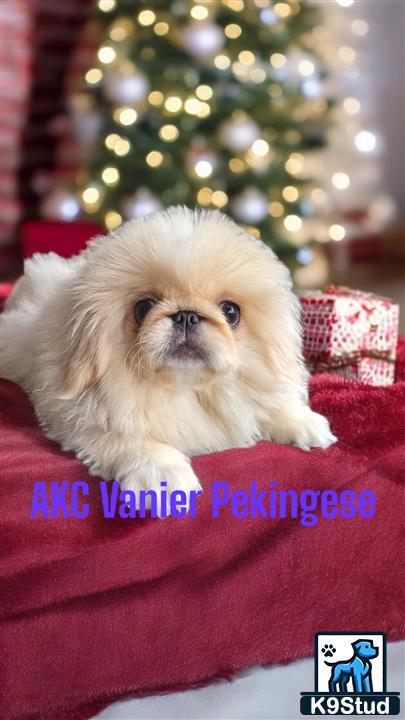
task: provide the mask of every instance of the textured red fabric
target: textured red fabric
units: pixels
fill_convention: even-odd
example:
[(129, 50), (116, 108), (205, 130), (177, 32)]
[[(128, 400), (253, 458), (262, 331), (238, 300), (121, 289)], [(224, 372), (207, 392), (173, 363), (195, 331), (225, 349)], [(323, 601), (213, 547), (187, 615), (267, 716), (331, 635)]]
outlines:
[[(326, 451), (303, 452), (297, 449), (263, 442), (251, 449), (239, 449), (196, 458), (193, 463), (205, 490), (196, 518), (157, 520), (107, 520), (101, 516), (95, 479), (89, 479), (84, 467), (45, 438), (36, 423), (30, 403), (22, 391), (10, 382), (0, 382), (1, 522), (1, 687), (0, 716), (5, 720), (78, 720), (89, 716), (103, 704), (125, 696), (186, 689), (217, 677), (226, 677), (248, 665), (286, 662), (311, 654), (316, 630), (384, 630), (391, 640), (405, 637), (405, 583), (401, 561), (405, 463), (405, 381), (386, 388), (369, 387), (324, 375), (312, 379), (312, 406), (329, 417), (340, 442)], [(210, 517), (210, 487), (213, 480), (226, 480), (235, 487), (246, 488), (253, 479), (264, 489), (272, 479), (282, 488), (314, 488), (374, 489), (378, 499), (375, 519), (320, 519), (315, 527), (303, 527), (298, 520), (216, 519)], [(88, 479), (94, 491), (91, 517), (85, 520), (29, 519), (34, 481)], [(399, 368), (404, 370), (405, 342), (401, 342)]]
[(22, 256), (29, 259), (34, 253), (47, 253), (52, 251), (64, 257), (68, 258), (82, 251), (90, 239), (96, 235), (101, 234), (105, 232), (101, 226), (96, 223), (82, 222), (71, 223), (59, 221), (28, 221), (23, 226), (21, 232)]
[(5, 302), (11, 293), (14, 286), (14, 283), (4, 283), (0, 282), (0, 312), (2, 311), (4, 306)]

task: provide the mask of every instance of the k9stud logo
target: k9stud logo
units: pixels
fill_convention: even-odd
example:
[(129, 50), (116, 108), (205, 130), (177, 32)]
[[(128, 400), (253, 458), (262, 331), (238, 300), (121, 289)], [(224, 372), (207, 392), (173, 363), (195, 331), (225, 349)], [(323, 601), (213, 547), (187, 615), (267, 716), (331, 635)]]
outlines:
[(386, 691), (386, 638), (383, 632), (362, 632), (320, 632), (315, 635), (315, 692), (301, 692), (301, 713), (305, 715), (399, 715), (399, 693)]

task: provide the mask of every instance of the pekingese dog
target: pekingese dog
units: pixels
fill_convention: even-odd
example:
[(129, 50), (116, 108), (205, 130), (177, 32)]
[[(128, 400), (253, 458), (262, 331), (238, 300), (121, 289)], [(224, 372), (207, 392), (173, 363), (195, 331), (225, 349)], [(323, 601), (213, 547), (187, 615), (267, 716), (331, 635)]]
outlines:
[(27, 390), (46, 435), (85, 462), (91, 474), (119, 481), (123, 489), (160, 491), (160, 483), (166, 480), (168, 491), (201, 489), (188, 458), (193, 455), (253, 444), (260, 439), (296, 445), (306, 451), (311, 447), (326, 448), (336, 441), (325, 418), (310, 409), (302, 354), (299, 304), (292, 292), (289, 273), (273, 252), (220, 212), (175, 207), (129, 222), (107, 236), (95, 238), (81, 254), (67, 260), (54, 254), (38, 255), (25, 262), (25, 273), (15, 287), (2, 318), (2, 341), (1, 374)]

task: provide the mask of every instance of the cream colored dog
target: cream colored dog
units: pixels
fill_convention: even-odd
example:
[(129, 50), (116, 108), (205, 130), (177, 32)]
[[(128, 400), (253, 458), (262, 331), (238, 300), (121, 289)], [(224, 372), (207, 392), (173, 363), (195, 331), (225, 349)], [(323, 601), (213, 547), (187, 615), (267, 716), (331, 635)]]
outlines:
[(308, 407), (307, 378), (302, 361), (299, 304), (292, 292), (288, 271), (270, 250), (217, 211), (192, 211), (181, 206), (126, 223), (107, 237), (97, 237), (80, 255), (66, 261), (54, 254), (37, 255), (25, 263), (25, 273), (16, 286), (2, 318), (2, 340), (1, 375), (19, 384), (28, 392), (45, 433), (84, 462), (92, 474), (119, 481), (123, 489), (160, 489), (160, 481), (166, 481), (168, 490), (195, 490), (201, 488), (189, 462), (190, 455), (252, 444), (261, 439), (293, 444), (305, 450), (311, 447), (326, 448), (336, 440), (326, 419)]

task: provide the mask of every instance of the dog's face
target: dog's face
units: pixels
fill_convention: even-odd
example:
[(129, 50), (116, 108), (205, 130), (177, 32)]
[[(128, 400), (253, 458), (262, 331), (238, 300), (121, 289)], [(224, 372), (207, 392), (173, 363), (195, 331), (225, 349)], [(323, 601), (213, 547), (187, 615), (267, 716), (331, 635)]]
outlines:
[[(99, 366), (92, 376), (102, 373), (113, 354), (135, 376), (162, 378), (181, 375), (186, 383), (200, 383), (231, 372), (259, 355), (266, 357), (273, 351), (275, 358), (291, 352), (291, 342), (298, 350), (294, 299), (289, 287), (289, 278), (286, 269), (264, 245), (257, 241), (219, 212), (194, 212), (184, 208), (172, 208), (167, 211), (127, 223), (108, 240), (96, 240), (86, 253), (85, 281), (81, 280), (82, 295), (76, 305), (82, 305), (82, 322), (86, 313), (92, 332), (93, 347), (99, 345), (92, 362)], [(83, 366), (85, 352), (78, 352)]]
[[(247, 334), (248, 313), (243, 298), (243, 277), (245, 273), (241, 267), (238, 252), (241, 234), (237, 227), (229, 222), (221, 224), (218, 217), (208, 215), (198, 223), (196, 215), (179, 211), (178, 224), (167, 221), (167, 217), (146, 220), (144, 229), (150, 239), (138, 244), (138, 260), (144, 270), (135, 272), (134, 292), (127, 310), (125, 328), (127, 347), (127, 362), (133, 371), (183, 375), (188, 383), (227, 372), (238, 366)], [(244, 247), (250, 250), (254, 243), (250, 238), (243, 237)]]
[(133, 309), (134, 351), (139, 363), (156, 371), (163, 370), (188, 373), (199, 373), (203, 370), (214, 373), (223, 372), (236, 365), (238, 358), (237, 346), (234, 336), (241, 319), (239, 306), (235, 301), (216, 297), (203, 297), (171, 288), (162, 288), (160, 292), (156, 291), (135, 301)]
[(375, 658), (378, 654), (378, 649), (373, 645), (372, 641), (366, 640), (360, 640), (355, 643), (353, 643), (353, 647), (359, 657), (366, 659)]

